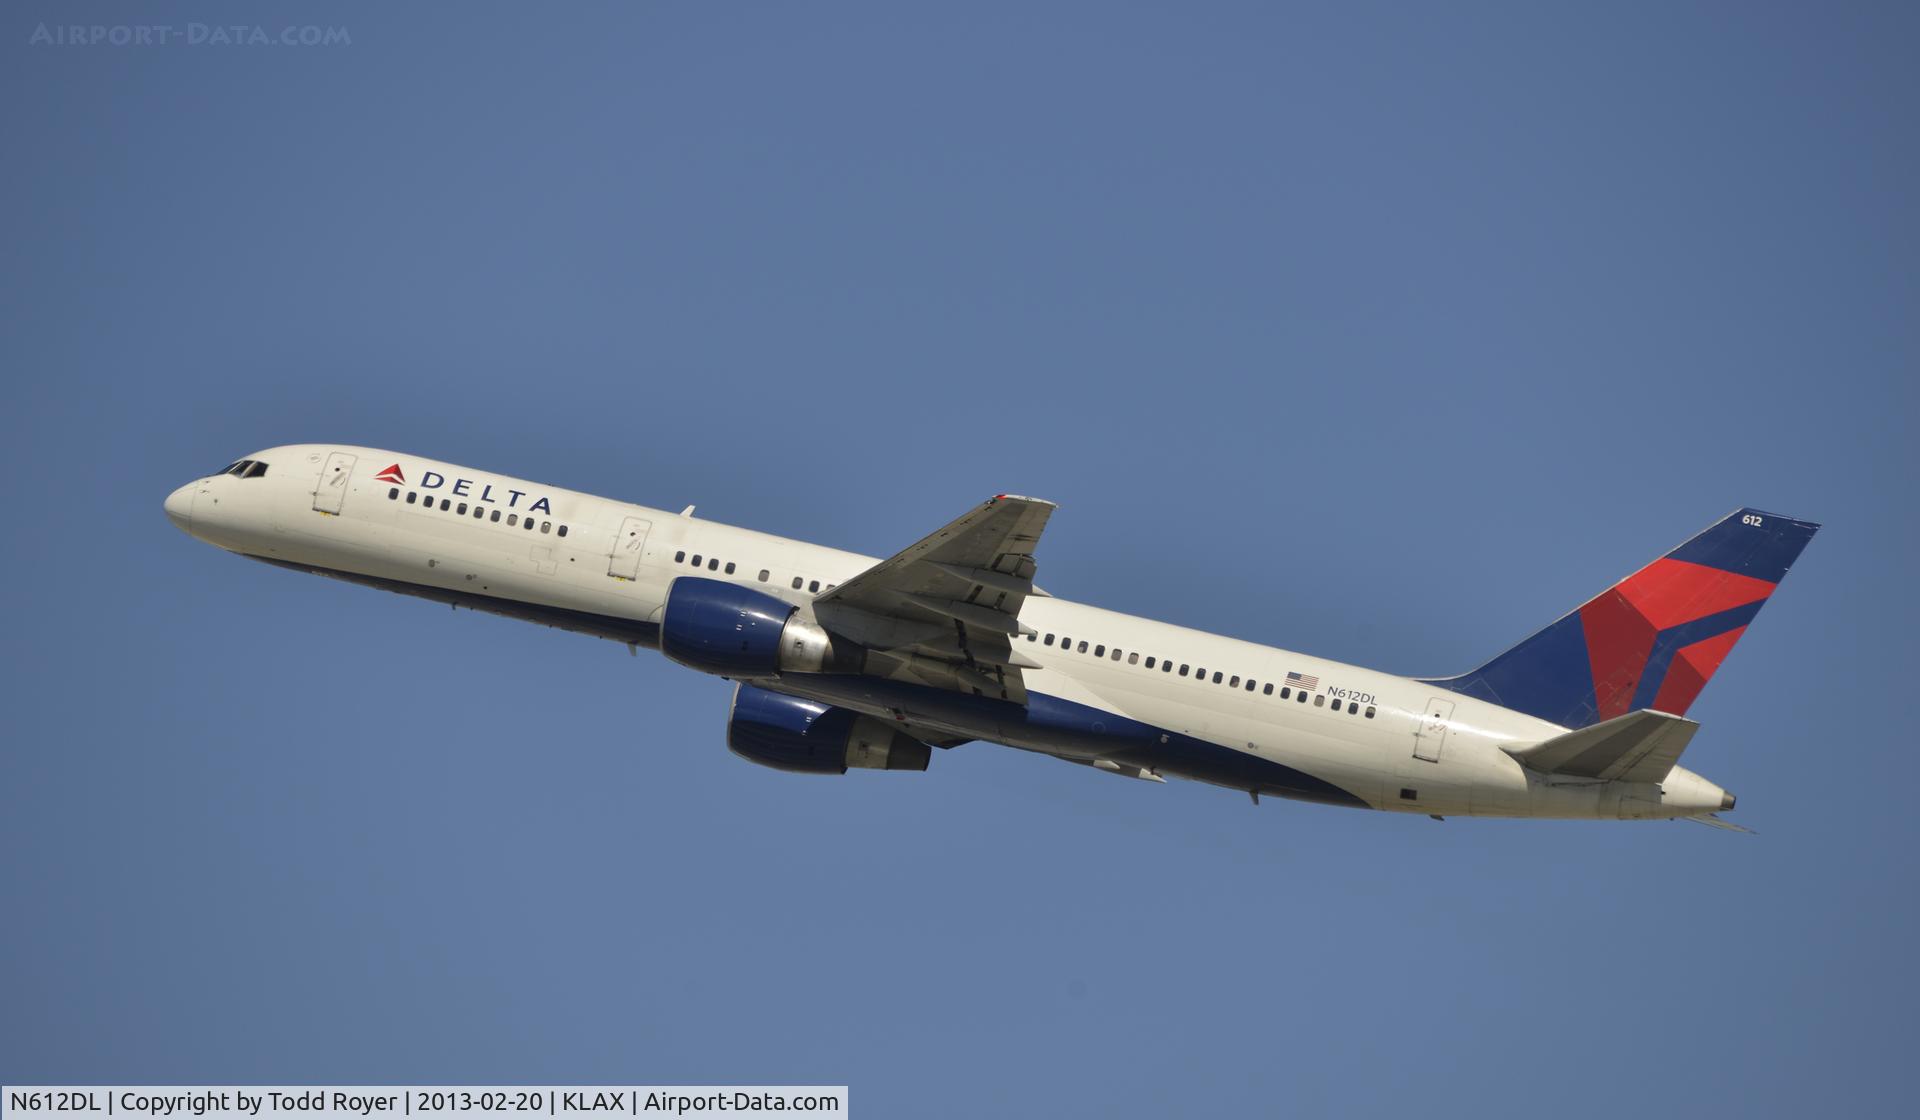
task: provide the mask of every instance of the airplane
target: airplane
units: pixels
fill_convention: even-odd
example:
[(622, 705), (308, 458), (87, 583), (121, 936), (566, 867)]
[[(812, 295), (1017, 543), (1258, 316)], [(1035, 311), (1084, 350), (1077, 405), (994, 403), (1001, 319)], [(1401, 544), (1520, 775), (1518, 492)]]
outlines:
[(1055, 505), (1001, 493), (884, 560), (669, 512), (401, 453), (324, 443), (264, 449), (173, 491), (163, 504), (170, 521), (194, 537), (256, 561), (657, 650), (681, 666), (735, 681), (725, 739), (733, 752), (764, 767), (820, 775), (855, 769), (926, 771), (935, 752), (982, 740), (1051, 756), (1105, 773), (1157, 783), (1174, 776), (1262, 796), (1433, 816), (1581, 819), (1685, 819), (1745, 831), (1723, 817), (1735, 796), (1677, 762), (1699, 726), (1684, 715), (1820, 526), (1744, 507), (1474, 670), (1454, 677), (1407, 678), (1055, 598), (1034, 584), (1037, 546)]

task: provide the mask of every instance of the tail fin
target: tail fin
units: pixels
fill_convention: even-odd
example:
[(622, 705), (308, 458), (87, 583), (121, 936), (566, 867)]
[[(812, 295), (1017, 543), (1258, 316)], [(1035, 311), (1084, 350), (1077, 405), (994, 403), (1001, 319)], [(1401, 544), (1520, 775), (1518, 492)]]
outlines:
[(1818, 524), (1742, 508), (1478, 669), (1458, 677), (1428, 682), (1575, 729), (1643, 708), (1683, 716), (1816, 531)]

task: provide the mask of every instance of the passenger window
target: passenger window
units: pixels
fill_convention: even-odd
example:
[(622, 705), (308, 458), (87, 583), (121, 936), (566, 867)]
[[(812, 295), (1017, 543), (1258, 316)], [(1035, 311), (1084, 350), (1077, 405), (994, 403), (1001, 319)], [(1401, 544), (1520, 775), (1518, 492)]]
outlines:
[(1240, 684), (1240, 679), (1238, 675), (1233, 675), (1228, 682), (1228, 686), (1232, 688), (1237, 688)]
[(486, 512), (485, 508), (476, 504), (473, 508), (473, 512), (476, 519), (484, 519)]
[(1287, 687), (1283, 687), (1280, 691), (1280, 697), (1283, 701), (1292, 698), (1291, 688)]
[(565, 524), (560, 524), (557, 529), (557, 535), (560, 537), (565, 537), (568, 533), (568, 526)]
[(1364, 712), (1364, 718), (1371, 719), (1375, 718), (1376, 710), (1374, 706), (1368, 706)]
[(1212, 674), (1212, 682), (1217, 684), (1222, 683), (1223, 675), (1221, 672), (1217, 671)]
[(710, 558), (707, 564), (708, 570), (713, 571), (718, 570), (719, 566), (719, 561), (715, 558)]
[(692, 558), (691, 563), (693, 567), (697, 568), (701, 566), (703, 562), (703, 557), (699, 554), (695, 554)]
[(1263, 695), (1271, 696), (1274, 692), (1274, 687), (1270, 682), (1269, 684), (1264, 685), (1262, 691)]
[(1024, 637), (1030, 642), (1034, 642), (1038, 640), (1038, 631), (1029, 631)]
[(792, 580), (792, 588), (799, 591), (803, 586), (803, 579), (796, 575)]
[(1105, 657), (1106, 653), (1106, 647), (1102, 644), (1095, 647), (1094, 656), (1097, 658)]
[(499, 523), (502, 519), (502, 512), (496, 509), (491, 512), (489, 520), (493, 523)]
[(687, 554), (682, 550), (675, 553), (674, 560), (675, 563), (684, 563)]
[(1313, 703), (1315, 707), (1323, 707), (1325, 702), (1325, 697), (1323, 693), (1315, 695)]
[(1055, 639), (1055, 635), (1048, 633), (1045, 637), (1044, 645), (1051, 647), (1054, 643)]
[(547, 521), (541, 521), (540, 532), (544, 534), (549, 533), (551, 526), (551, 522)]
[(406, 504), (417, 504), (417, 492), (409, 492), (406, 497)]
[(1305, 704), (1308, 699), (1308, 693), (1304, 691), (1300, 691), (1296, 695), (1297, 702)]
[(820, 585), (818, 580), (811, 580), (809, 583), (808, 589), (810, 593), (817, 593), (820, 589)]
[(1121, 660), (1122, 652), (1116, 647), (1111, 654), (1111, 661), (1118, 662)]
[[(1141, 657), (1137, 652), (1128, 655), (1128, 665), (1138, 665)], [(1148, 668), (1152, 667), (1149, 661)]]
[(1190, 666), (1187, 664), (1182, 664), (1179, 669), (1179, 675), (1186, 678), (1189, 674), (1189, 670)]
[(1061, 641), (1061, 648), (1064, 650), (1069, 650), (1072, 644), (1072, 640), (1066, 636), (1062, 636)]
[(389, 494), (390, 500), (398, 500), (399, 492), (397, 488), (391, 488)]
[(466, 514), (468, 507), (466, 503), (459, 503), (456, 510), (456, 514), (464, 516)]
[(439, 509), (442, 511), (448, 511), (451, 507), (451, 503), (450, 499), (442, 498), (439, 503)]
[(769, 581), (770, 577), (770, 570), (763, 569), (758, 572), (758, 581), (764, 583)]
[(1205, 680), (1206, 674), (1206, 670), (1202, 668), (1196, 670), (1195, 675), (1197, 679)]
[(1358, 714), (1359, 710), (1359, 706), (1357, 702), (1349, 702), (1348, 707), (1348, 714)]
[(1084, 641), (1079, 642), (1077, 648), (1077, 652), (1082, 653), (1086, 653), (1088, 649), (1088, 642)]
[(1171, 672), (1173, 665), (1170, 661), (1162, 661), (1161, 668), (1163, 672)]
[(523, 521), (523, 527), (528, 531), (532, 531), (535, 526), (535, 521), (530, 517)]
[(736, 566), (734, 562), (727, 562), (724, 569), (725, 574), (735, 574)]
[(518, 516), (514, 513), (508, 513), (506, 524), (510, 527), (515, 527), (518, 523)]

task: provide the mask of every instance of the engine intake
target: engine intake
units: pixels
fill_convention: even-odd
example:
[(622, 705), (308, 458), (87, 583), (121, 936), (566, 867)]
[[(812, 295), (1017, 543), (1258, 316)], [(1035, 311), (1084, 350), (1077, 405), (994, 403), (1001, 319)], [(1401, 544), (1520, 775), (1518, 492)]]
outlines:
[(661, 622), (661, 650), (670, 659), (700, 671), (731, 677), (756, 677), (781, 672), (859, 672), (860, 651), (843, 641), (838, 642), (814, 621), (800, 614), (797, 606), (767, 594), (722, 581), (689, 576), (676, 579), (670, 586)]
[(728, 725), (728, 747), (736, 754), (758, 764), (790, 772), (840, 774), (851, 768), (924, 771), (930, 762), (931, 748), (879, 719), (845, 709), (742, 684), (737, 686)]

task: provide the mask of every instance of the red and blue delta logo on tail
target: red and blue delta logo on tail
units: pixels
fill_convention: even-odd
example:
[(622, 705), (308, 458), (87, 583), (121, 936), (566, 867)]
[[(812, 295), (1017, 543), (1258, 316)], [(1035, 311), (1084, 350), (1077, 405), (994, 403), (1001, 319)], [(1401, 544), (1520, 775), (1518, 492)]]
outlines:
[(1575, 729), (1645, 708), (1683, 716), (1818, 529), (1817, 524), (1743, 508), (1483, 666), (1463, 676), (1430, 682)]

